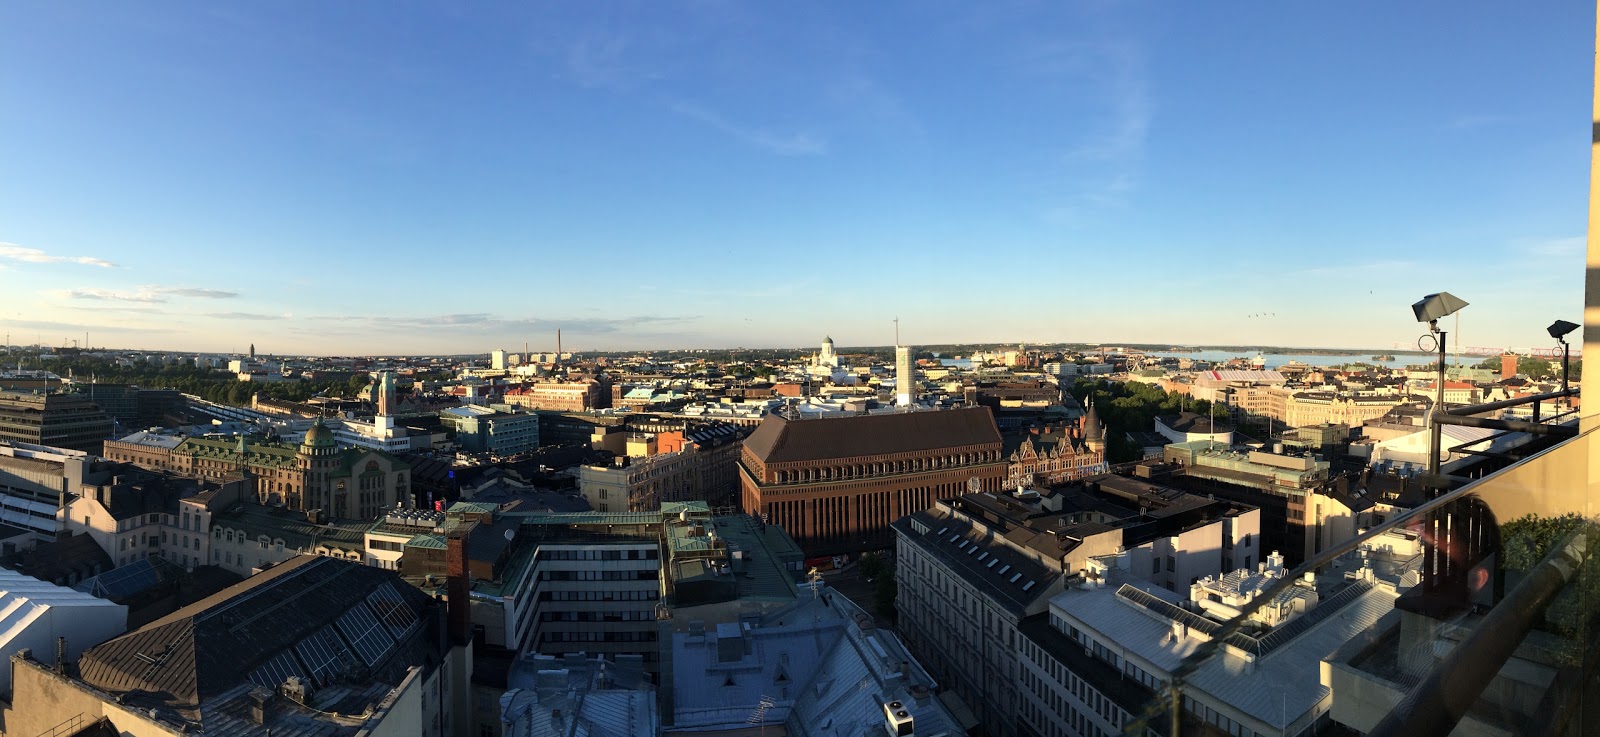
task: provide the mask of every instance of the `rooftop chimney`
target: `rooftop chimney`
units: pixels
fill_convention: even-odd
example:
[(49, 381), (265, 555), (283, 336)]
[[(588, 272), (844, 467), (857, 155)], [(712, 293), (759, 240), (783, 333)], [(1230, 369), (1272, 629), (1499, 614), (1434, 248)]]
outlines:
[(446, 567), (447, 579), (447, 612), (448, 630), (452, 644), (465, 645), (470, 642), (471, 625), (470, 608), (470, 593), (471, 583), (468, 568), (467, 543), (477, 521), (465, 521), (447, 533)]
[(274, 695), (271, 690), (258, 686), (249, 691), (250, 703), (250, 716), (253, 723), (258, 726), (264, 725), (266, 720), (267, 712)]

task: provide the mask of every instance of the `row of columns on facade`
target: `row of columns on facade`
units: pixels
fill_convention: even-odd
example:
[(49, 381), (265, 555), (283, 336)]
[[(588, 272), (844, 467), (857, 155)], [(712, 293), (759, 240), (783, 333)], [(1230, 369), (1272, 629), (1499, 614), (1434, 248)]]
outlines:
[(801, 483), (819, 481), (848, 480), (893, 474), (937, 470), (960, 467), (976, 463), (997, 462), (999, 458), (999, 451), (984, 451), (975, 453), (968, 453), (909, 460), (833, 466), (813, 469), (779, 470), (774, 472), (776, 483)]

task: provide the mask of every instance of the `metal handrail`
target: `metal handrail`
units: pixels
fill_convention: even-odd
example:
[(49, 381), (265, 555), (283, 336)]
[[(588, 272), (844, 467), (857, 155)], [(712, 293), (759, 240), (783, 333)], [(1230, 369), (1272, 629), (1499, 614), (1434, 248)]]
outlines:
[(1483, 404), (1471, 405), (1444, 410), (1446, 414), (1458, 416), (1470, 415), (1532, 403), (1541, 403), (1545, 400), (1579, 395), (1580, 391), (1579, 387), (1573, 387), (1564, 390), (1520, 397)]

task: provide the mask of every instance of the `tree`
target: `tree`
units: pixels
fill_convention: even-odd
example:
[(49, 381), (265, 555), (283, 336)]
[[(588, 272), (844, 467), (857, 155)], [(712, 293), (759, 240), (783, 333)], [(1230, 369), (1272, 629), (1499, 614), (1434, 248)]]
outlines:
[(1530, 357), (1520, 357), (1518, 361), (1518, 373), (1535, 379), (1548, 378), (1559, 378), (1560, 369), (1559, 362), (1553, 363), (1545, 359)]

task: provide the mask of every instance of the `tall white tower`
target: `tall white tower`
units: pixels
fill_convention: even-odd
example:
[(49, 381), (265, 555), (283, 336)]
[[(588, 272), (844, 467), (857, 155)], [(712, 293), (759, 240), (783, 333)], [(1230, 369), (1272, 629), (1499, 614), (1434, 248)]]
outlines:
[(821, 349), (818, 358), (818, 365), (826, 367), (838, 367), (838, 360), (835, 351), (835, 345), (831, 337), (826, 337), (821, 345)]
[(900, 407), (908, 407), (913, 404), (917, 393), (916, 379), (912, 348), (908, 346), (896, 346), (896, 405)]
[(494, 370), (504, 370), (508, 368), (507, 363), (507, 351), (500, 349), (496, 349), (491, 352), (491, 364), (490, 368)]

